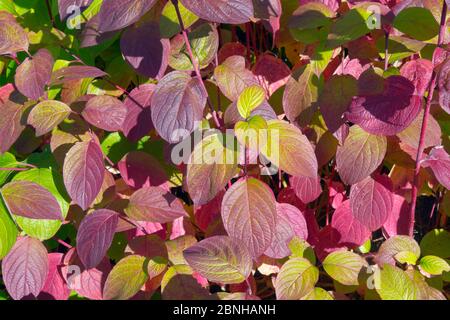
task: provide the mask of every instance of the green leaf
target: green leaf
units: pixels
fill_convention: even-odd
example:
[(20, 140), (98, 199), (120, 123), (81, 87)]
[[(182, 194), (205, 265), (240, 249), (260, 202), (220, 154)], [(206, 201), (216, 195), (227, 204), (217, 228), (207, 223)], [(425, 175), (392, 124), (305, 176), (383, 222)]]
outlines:
[(327, 256), (323, 262), (323, 266), (326, 272), (335, 280), (345, 285), (349, 286), (354, 285), (358, 285), (358, 276), (362, 269), (363, 268), (368, 266), (367, 262), (363, 258), (357, 254), (349, 251), (335, 251)]
[(17, 236), (18, 231), (16, 226), (10, 216), (7, 209), (4, 204), (3, 200), (0, 198), (0, 260), (2, 260), (8, 253), (16, 242)]
[(263, 117), (257, 115), (248, 119), (248, 121), (240, 121), (235, 124), (235, 134), (240, 144), (252, 149), (252, 150), (259, 151), (261, 147), (266, 144), (266, 132), (263, 130), (267, 130), (268, 127), (267, 122)]
[(280, 300), (296, 300), (301, 298), (310, 293), (313, 289), (318, 280), (319, 274), (318, 268), (311, 264), (310, 261), (304, 258), (294, 258), (287, 261), (282, 267), (274, 283), (277, 299)]
[(380, 248), (375, 258), (378, 265), (382, 266), (385, 264), (395, 264), (395, 256), (399, 253), (403, 251), (408, 251), (416, 257), (416, 261), (420, 256), (420, 248), (416, 241), (412, 238), (408, 236), (399, 235), (390, 238), (383, 243)]
[(445, 259), (450, 257), (450, 233), (443, 229), (434, 229), (425, 235), (420, 242), (420, 246), (423, 256), (432, 255), (440, 257)]
[(136, 255), (132, 255), (124, 258), (117, 263), (111, 271), (106, 280), (103, 293), (103, 298), (106, 300), (126, 300), (132, 297), (137, 293), (138, 293), (149, 277), (147, 273), (147, 265), (148, 263), (145, 257)]
[(381, 271), (376, 271), (379, 272), (378, 279), (375, 284), (376, 286), (376, 290), (380, 296), (384, 300), (415, 300), (417, 295), (416, 288), (412, 279), (402, 270), (394, 266), (386, 264)]
[(0, 10), (4, 10), (9, 12), (10, 13), (15, 15), (17, 14), (15, 10), (14, 3), (12, 0), (0, 0)]
[[(168, 1), (164, 7), (161, 15), (160, 22), (160, 33), (163, 38), (171, 38), (177, 34), (181, 31), (177, 14), (174, 6), (172, 2)], [(190, 11), (180, 2), (178, 2), (178, 5), (182, 20), (185, 28), (188, 28), (194, 24), (199, 18), (195, 14)]]
[(364, 244), (359, 247), (358, 248), (359, 252), (363, 253), (364, 254), (369, 253), (371, 250), (371, 241), (369, 238)]
[(355, 40), (366, 34), (370, 32), (368, 25), (368, 21), (372, 14), (372, 13), (368, 11), (363, 8), (357, 8), (349, 11), (335, 21), (331, 28), (331, 31), (328, 37), (327, 47), (334, 48), (353, 40)]
[(305, 296), (300, 299), (302, 300), (334, 300), (333, 296), (324, 289), (322, 288), (316, 287), (316, 288)]
[(399, 263), (404, 264), (406, 263), (411, 265), (415, 265), (417, 261), (418, 258), (413, 252), (409, 251), (401, 251), (396, 254), (395, 253), (395, 258)]
[(316, 262), (316, 259), (314, 251), (312, 247), (304, 240), (299, 238), (300, 237), (295, 236), (290, 242), (288, 246), (291, 251), (291, 258), (305, 258), (309, 260), (314, 266)]
[(41, 136), (51, 131), (58, 125), (68, 117), (72, 110), (64, 103), (59, 101), (53, 100), (46, 100), (38, 104), (33, 108), (28, 117), (28, 124), (32, 126), (36, 129), (36, 136)]
[(245, 120), (250, 116), (251, 112), (263, 103), (265, 98), (265, 92), (263, 88), (255, 85), (256, 86), (251, 86), (244, 89), (240, 95), (238, 99), (237, 106), (239, 113)]
[[(17, 161), (15, 157), (15, 156), (8, 152), (1, 155), (0, 156), (0, 168), (15, 168), (17, 165)], [(4, 184), (7, 180), (12, 171), (4, 170), (0, 170), (0, 186)]]
[(410, 7), (399, 12), (396, 16), (394, 20), (393, 25), (396, 29), (417, 40), (426, 41), (424, 40), (429, 40), (438, 35), (439, 31), (439, 25), (432, 14), (428, 9), (417, 7)]
[[(62, 178), (60, 174), (53, 170), (45, 168), (39, 168), (21, 172), (14, 176), (13, 181), (28, 181), (36, 183), (48, 190), (56, 199), (60, 206), (63, 217), (66, 218), (70, 205), (70, 201), (66, 193)], [(58, 220), (44, 220), (32, 219), (19, 216), (14, 216), (15, 220), (21, 229), (27, 234), (42, 241), (49, 239), (55, 235), (63, 223)]]
[(321, 40), (325, 40), (327, 36), (331, 22), (331, 17), (335, 14), (325, 5), (318, 2), (310, 2), (301, 6), (293, 13), (288, 25), (291, 35), (298, 41), (308, 44)]
[(450, 267), (448, 263), (443, 259), (439, 257), (430, 255), (422, 258), (421, 259), (419, 265), (421, 269), (429, 274), (434, 275), (440, 275), (444, 272), (450, 272)]

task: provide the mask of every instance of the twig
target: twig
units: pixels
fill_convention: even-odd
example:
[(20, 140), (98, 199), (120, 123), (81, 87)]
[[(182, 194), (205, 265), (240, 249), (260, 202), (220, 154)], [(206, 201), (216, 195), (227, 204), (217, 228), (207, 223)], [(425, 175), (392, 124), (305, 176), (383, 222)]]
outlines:
[(63, 246), (69, 249), (72, 249), (72, 246), (64, 241), (58, 238), (55, 238), (56, 241)]
[[(429, 84), (427, 100), (423, 118), (416, 158), (414, 175), (412, 191), (412, 201), (410, 210), (410, 214), (409, 235), (412, 236), (413, 234), (415, 219), (415, 211), (417, 202), (417, 198), (419, 186), (419, 176), (421, 165), (420, 164), (425, 147), (425, 135), (428, 123), (431, 105), (433, 97), (437, 79), (437, 74), (435, 70), (433, 70), (432, 76)], [(445, 37), (446, 20), (447, 10), (447, 6), (446, 1), (443, 1), (443, 7), (441, 16), (440, 29), (437, 46), (439, 47), (443, 44)], [(435, 61), (435, 53), (432, 59), (432, 64), (434, 67)]]
[(55, 27), (56, 25), (55, 26), (55, 21), (51, 10), (51, 6), (49, 0), (46, 0), (46, 5), (49, 17), (52, 23), (52, 26)]
[(384, 68), (385, 72), (388, 69), (389, 65), (389, 52), (388, 48), (389, 42), (389, 31), (385, 31), (385, 51)]

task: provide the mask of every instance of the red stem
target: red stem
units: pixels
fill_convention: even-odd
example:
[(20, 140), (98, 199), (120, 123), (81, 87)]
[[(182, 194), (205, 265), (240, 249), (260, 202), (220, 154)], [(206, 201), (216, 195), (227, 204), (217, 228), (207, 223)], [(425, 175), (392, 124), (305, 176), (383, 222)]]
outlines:
[(178, 4), (178, 0), (172, 0), (173, 5), (174, 5), (180, 26), (182, 34), (189, 56), (194, 68), (195, 73), (198, 79), (207, 98), (207, 102), (210, 109), (214, 121), (217, 128), (221, 128), (221, 125), (217, 115), (217, 112), (214, 110), (211, 102), (205, 85), (203, 81), (197, 61), (193, 54), (192, 48), (189, 41), (188, 34), (187, 30), (185, 28), (179, 8)]
[[(409, 235), (412, 236), (413, 234), (415, 219), (415, 212), (417, 200), (419, 185), (420, 162), (425, 148), (425, 135), (428, 123), (432, 99), (433, 99), (434, 91), (436, 85), (437, 75), (436, 71), (433, 71), (431, 80), (430, 81), (428, 89), (428, 93), (424, 115), (421, 129), (419, 142), (416, 159), (412, 191), (412, 201), (410, 210), (410, 214)], [(437, 46), (439, 47), (444, 43), (445, 35), (447, 7), (446, 1), (443, 1), (443, 6), (441, 18), (440, 29)], [(435, 63), (435, 55), (433, 55), (432, 61), (433, 67)]]

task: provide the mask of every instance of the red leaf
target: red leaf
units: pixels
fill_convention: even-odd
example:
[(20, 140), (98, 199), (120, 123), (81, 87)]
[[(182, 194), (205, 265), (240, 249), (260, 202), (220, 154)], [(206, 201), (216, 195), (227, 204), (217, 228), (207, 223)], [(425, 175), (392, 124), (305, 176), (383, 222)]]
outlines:
[[(281, 259), (289, 256), (291, 252), (288, 246), (294, 235), (294, 227), (298, 233), (300, 228), (302, 233), (307, 232), (306, 223), (304, 220), (298, 219), (298, 217), (303, 217), (300, 211), (296, 208), (288, 204), (277, 204), (277, 217), (276, 226), (274, 232), (274, 236), (270, 245), (264, 253), (267, 256), (276, 259)], [(303, 233), (301, 238), (306, 239)], [(294, 221), (290, 220), (294, 218)], [(298, 214), (298, 216), (294, 215)]]
[(308, 229), (306, 220), (302, 212), (296, 207), (290, 204), (286, 203), (277, 203), (277, 211), (278, 217), (283, 217), (289, 224), (293, 228), (294, 235), (302, 239), (308, 239)]
[(320, 182), (320, 175), (315, 178), (311, 178), (302, 176), (294, 176), (290, 178), (290, 183), (295, 192), (297, 196), (302, 202), (306, 204), (315, 201), (319, 197), (322, 192), (322, 188)]
[(414, 94), (416, 95), (423, 96), (427, 90), (430, 82), (433, 70), (433, 65), (431, 61), (423, 59), (418, 59), (416, 60), (409, 61), (404, 64), (400, 70), (401, 75), (408, 79), (414, 84), (415, 88)]
[(410, 206), (404, 197), (393, 193), (393, 205), (392, 210), (389, 214), (388, 218), (384, 224), (383, 227), (384, 232), (387, 234), (387, 238), (392, 237), (398, 235), (409, 235), (410, 213)]
[(39, 295), (38, 299), (49, 300), (68, 300), (70, 294), (70, 290), (67, 285), (62, 273), (63, 261), (63, 253), (48, 253), (49, 270), (44, 287)]
[(277, 58), (270, 54), (264, 54), (259, 56), (257, 61), (252, 70), (254, 74), (259, 82), (262, 88), (264, 88), (268, 97), (269, 97), (278, 89), (286, 84), (290, 76), (291, 72), (289, 68), (282, 60)]

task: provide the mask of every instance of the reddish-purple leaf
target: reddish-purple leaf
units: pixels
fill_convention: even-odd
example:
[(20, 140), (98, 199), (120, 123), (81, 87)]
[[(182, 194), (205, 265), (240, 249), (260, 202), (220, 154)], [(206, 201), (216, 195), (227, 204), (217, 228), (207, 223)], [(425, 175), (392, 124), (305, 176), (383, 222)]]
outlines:
[(10, 148), (16, 141), (19, 137), (22, 132), (25, 128), (25, 124), (22, 120), (23, 115), (26, 109), (23, 105), (14, 102), (10, 100), (0, 105), (0, 111), (2, 115), (0, 118), (0, 154), (7, 152)]
[(120, 44), (122, 53), (129, 64), (140, 74), (147, 77), (158, 79), (163, 76), (168, 64), (168, 60), (170, 49), (170, 40), (161, 38), (158, 23), (151, 22), (140, 25), (131, 26), (122, 35)]
[(126, 184), (133, 188), (138, 189), (143, 187), (158, 186), (165, 184), (168, 180), (167, 175), (159, 162), (148, 153), (140, 151), (132, 151), (123, 157), (118, 164), (118, 168)]
[[(264, 253), (268, 257), (276, 259), (281, 259), (286, 257), (290, 255), (291, 251), (288, 246), (295, 234), (294, 233), (293, 227), (288, 219), (278, 213), (274, 235), (271, 243)], [(279, 206), (277, 203), (277, 212)], [(288, 206), (290, 205), (284, 204)]]
[(265, 90), (268, 97), (269, 97), (278, 89), (286, 84), (291, 74), (291, 70), (289, 68), (282, 60), (277, 58), (270, 54), (262, 54), (258, 59), (252, 70), (260, 84)]
[(422, 98), (414, 94), (415, 88), (412, 82), (402, 76), (392, 76), (384, 80), (384, 90), (380, 93), (367, 94), (358, 96), (354, 99), (346, 115), (346, 119), (361, 126), (365, 130), (370, 133), (378, 135), (394, 135), (402, 131), (411, 124), (420, 112), (422, 103)]
[(314, 251), (321, 262), (331, 253), (340, 250), (346, 247), (340, 241), (340, 236), (339, 232), (330, 225), (328, 225), (323, 228), (318, 233), (317, 237), (311, 240), (314, 241), (310, 243), (314, 245)]
[(149, 133), (153, 128), (153, 124), (151, 116), (151, 101), (153, 93), (156, 87), (154, 84), (145, 84), (133, 89), (124, 101), (124, 104), (127, 110), (127, 114), (122, 126), (122, 130), (128, 139), (132, 141), (137, 141)]
[(20, 51), (24, 51), (28, 50), (29, 46), (29, 42), (27, 33), (16, 21), (14, 16), (8, 12), (3, 10), (0, 16), (0, 55), (14, 55)]
[(206, 103), (206, 96), (202, 86), (197, 78), (192, 78), (186, 73), (179, 71), (173, 71), (160, 80), (152, 96), (151, 108), (153, 124), (155, 128), (162, 138), (170, 143), (177, 143), (186, 137), (198, 127), (199, 123), (203, 117), (203, 113)]
[(56, 199), (48, 190), (36, 183), (28, 181), (13, 181), (3, 186), (0, 190), (0, 192), (7, 206), (10, 213), (16, 215), (33, 219), (63, 220), (60, 205)]
[(306, 204), (316, 200), (322, 192), (322, 188), (320, 182), (320, 176), (313, 178), (306, 177), (302, 176), (294, 176), (290, 178), (290, 183), (295, 192), (297, 196), (302, 202)]
[(425, 92), (427, 91), (433, 70), (433, 65), (431, 61), (424, 59), (417, 59), (405, 63), (400, 70), (401, 75), (411, 81), (415, 87), (414, 95), (424, 96)]
[(81, 261), (86, 268), (89, 269), (95, 268), (103, 259), (112, 242), (118, 222), (119, 214), (111, 210), (105, 209), (101, 209), (89, 214), (81, 221), (77, 235), (77, 249), (78, 255)]
[(291, 226), (295, 236), (299, 237), (301, 239), (308, 239), (308, 228), (306, 220), (302, 212), (296, 207), (290, 204), (286, 203), (276, 203), (278, 217), (283, 217), (289, 224)]
[(220, 215), (222, 202), (225, 191), (223, 189), (215, 198), (211, 200), (207, 203), (203, 205), (195, 207), (195, 220), (200, 229), (206, 231), (212, 222), (216, 220)]
[(136, 22), (146, 13), (151, 9), (156, 2), (156, 0), (110, 0), (103, 2), (99, 14), (100, 23), (99, 28), (99, 32), (104, 32), (118, 30), (126, 27)]
[(277, 213), (276, 208), (276, 202), (272, 190), (262, 182), (253, 178), (239, 180), (225, 193), (222, 204), (222, 218), (225, 229), (230, 236), (239, 241), (248, 248), (253, 258), (259, 257), (271, 245), (275, 230)]
[(10, 296), (15, 300), (19, 300), (31, 294), (36, 298), (44, 286), (49, 269), (48, 254), (46, 249), (40, 241), (29, 237), (19, 239), (12, 249), (2, 262), (2, 273), (3, 281)]
[(139, 236), (134, 238), (129, 241), (126, 250), (128, 252), (149, 258), (159, 257), (168, 258), (168, 254), (166, 246), (164, 241), (158, 235), (148, 234), (149, 235)]
[(180, 200), (170, 193), (159, 187), (145, 187), (133, 193), (129, 200), (129, 204), (125, 209), (125, 213), (134, 220), (139, 221), (146, 221), (162, 223), (170, 222), (178, 218), (187, 215)]
[(422, 160), (421, 165), (424, 167), (430, 167), (434, 174), (436, 178), (446, 189), (450, 189), (450, 156), (441, 145), (432, 149), (428, 157)]
[(221, 64), (228, 58), (232, 56), (240, 56), (244, 57), (246, 56), (247, 50), (245, 46), (239, 42), (232, 42), (230, 43), (226, 43), (219, 49), (218, 56), (218, 60), (219, 64)]
[(60, 17), (62, 21), (72, 14), (75, 9), (76, 8), (82, 10), (87, 7), (91, 4), (93, 0), (58, 0), (58, 6)]
[(340, 8), (339, 7), (340, 1), (338, 0), (299, 0), (299, 4), (301, 5), (312, 2), (317, 2), (322, 3), (329, 7), (331, 10), (336, 11)]
[(97, 14), (88, 21), (84, 27), (80, 36), (80, 48), (84, 48), (96, 46), (108, 40), (111, 40), (116, 34), (117, 36), (118, 31), (100, 32), (99, 31), (100, 20), (100, 16)]
[(439, 89), (439, 102), (441, 106), (446, 112), (450, 114), (450, 58), (446, 58), (448, 59), (443, 63), (439, 69), (439, 74), (438, 78), (437, 85)]
[(62, 273), (63, 261), (63, 253), (48, 253), (49, 271), (44, 286), (39, 295), (38, 299), (49, 300), (68, 300), (70, 294), (70, 290), (67, 285)]
[(389, 238), (397, 235), (409, 235), (410, 215), (410, 206), (404, 197), (393, 193), (393, 206), (391, 211), (386, 221), (383, 225), (383, 229)]
[(32, 58), (28, 58), (23, 62), (20, 65), (17, 69), (15, 75), (15, 84), (19, 92), (20, 92), (25, 96), (33, 100), (36, 100), (43, 96), (45, 92), (45, 86), (49, 84), (51, 79), (52, 71), (54, 60), (50, 52), (46, 49), (40, 49)]
[[(367, 70), (371, 66), (370, 63), (365, 63), (367, 64), (362, 65), (360, 60), (358, 59), (351, 59), (347, 56), (344, 60), (337, 68), (334, 74), (337, 75), (349, 75), (357, 79), (358, 79), (363, 72)], [(363, 37), (359, 38), (366, 43), (370, 41), (370, 40)], [(376, 56), (378, 56), (378, 51), (376, 51)], [(375, 50), (377, 50), (376, 48), (375, 46)]]
[(85, 211), (94, 201), (101, 189), (105, 172), (102, 150), (96, 141), (92, 140), (91, 141), (79, 142), (72, 147), (67, 154), (64, 163), (63, 170), (64, 184), (71, 199)]
[(66, 83), (69, 81), (78, 80), (88, 78), (94, 78), (106, 76), (108, 74), (103, 71), (95, 67), (90, 66), (78, 65), (70, 66), (62, 68), (58, 70), (53, 73), (52, 78), (51, 85), (57, 85)]
[(350, 200), (346, 200), (338, 207), (334, 213), (332, 218), (331, 225), (338, 233), (340, 235), (339, 239), (339, 243), (350, 248), (361, 246), (366, 241), (370, 238), (371, 234), (370, 230), (360, 222), (354, 217), (351, 211), (350, 204)]
[(89, 99), (82, 113), (83, 118), (89, 123), (94, 126), (101, 129), (108, 131), (117, 131), (121, 129), (127, 114), (127, 110), (124, 105), (121, 101), (114, 97), (105, 95), (96, 96)]
[(367, 227), (370, 231), (374, 231), (380, 228), (387, 220), (393, 208), (392, 183), (387, 176), (378, 176), (375, 178), (369, 177), (360, 182), (352, 186), (350, 194), (350, 206), (353, 216), (362, 224)]
[(213, 22), (231, 24), (239, 24), (249, 22), (254, 15), (253, 1), (247, 0), (230, 0), (226, 1), (208, 0), (181, 0), (183, 5), (202, 19)]

